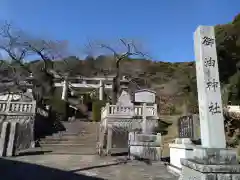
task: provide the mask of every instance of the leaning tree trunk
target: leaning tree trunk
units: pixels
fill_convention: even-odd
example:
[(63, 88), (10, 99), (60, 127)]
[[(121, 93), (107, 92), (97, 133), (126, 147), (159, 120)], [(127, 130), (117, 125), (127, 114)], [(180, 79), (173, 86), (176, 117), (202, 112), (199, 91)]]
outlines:
[(119, 94), (120, 88), (120, 61), (117, 61), (116, 64), (116, 75), (113, 79), (112, 95), (112, 104), (116, 104), (117, 103), (117, 99)]

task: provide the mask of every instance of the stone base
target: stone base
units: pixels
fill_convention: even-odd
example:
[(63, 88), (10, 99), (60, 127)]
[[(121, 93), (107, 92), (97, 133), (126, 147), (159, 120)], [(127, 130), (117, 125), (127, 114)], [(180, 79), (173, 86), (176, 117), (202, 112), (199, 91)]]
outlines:
[(159, 144), (163, 143), (160, 141), (162, 141), (161, 137), (161, 133), (157, 133), (157, 135), (149, 134), (140, 134), (136, 132), (129, 132), (128, 139), (130, 143), (135, 142), (155, 142)]
[(36, 146), (36, 145), (35, 141), (32, 141), (30, 145), (30, 148), (35, 148)]
[(192, 159), (193, 157), (193, 152), (196, 147), (195, 145), (191, 144), (179, 144), (171, 143), (173, 144), (169, 144), (170, 152), (170, 165), (171, 165), (180, 169), (181, 171), (182, 166), (180, 160), (181, 159)]
[(175, 144), (193, 144), (190, 138), (176, 138), (174, 141)]
[(237, 160), (237, 152), (231, 149), (217, 148), (212, 148), (196, 147), (194, 150), (192, 159), (181, 159), (182, 171), (182, 173), (180, 179), (186, 180), (184, 179), (215, 180), (240, 180), (240, 165)]
[(175, 176), (179, 176), (181, 174), (182, 170), (183, 169), (180, 169), (177, 167), (170, 164), (171, 165), (167, 165), (167, 168), (168, 172), (169, 172)]
[(161, 135), (160, 133), (156, 135), (148, 134), (138, 134), (134, 132), (130, 132), (129, 135), (129, 145), (128, 143), (129, 149), (129, 153), (130, 157), (135, 158), (152, 160), (153, 161), (157, 161), (161, 160), (161, 154), (162, 150), (161, 145)]
[(181, 159), (182, 167), (182, 173), (179, 179), (180, 180), (240, 180), (240, 165), (234, 164), (236, 165), (231, 164), (219, 165), (211, 165), (201, 164), (192, 160), (185, 159)]
[(197, 146), (194, 150), (193, 155), (193, 160), (198, 163), (200, 164), (213, 165), (218, 165), (235, 164), (239, 164), (237, 158), (237, 154), (236, 150), (223, 148), (206, 148)]
[(139, 159), (146, 159), (154, 161), (160, 161), (161, 159), (161, 155), (162, 149), (161, 147), (153, 146), (149, 145), (149, 146), (145, 143), (143, 144), (130, 145), (129, 150), (130, 156), (136, 159), (138, 158)]
[(158, 135), (148, 134), (136, 134), (135, 137), (135, 141), (140, 142), (152, 142), (161, 143), (161, 135), (159, 132)]

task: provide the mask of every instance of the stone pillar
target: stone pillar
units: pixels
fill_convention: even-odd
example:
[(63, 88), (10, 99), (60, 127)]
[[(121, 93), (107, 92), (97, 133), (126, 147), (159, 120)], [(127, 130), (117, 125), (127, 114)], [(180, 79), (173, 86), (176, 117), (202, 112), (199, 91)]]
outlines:
[(16, 148), (15, 150), (16, 144), (15, 144), (16, 142), (17, 130), (19, 127), (19, 123), (17, 122), (11, 122), (10, 129), (9, 139), (7, 149), (7, 156), (15, 156), (16, 152)]
[(112, 139), (113, 131), (112, 133), (113, 130), (111, 125), (108, 125), (107, 132), (107, 155), (111, 154), (112, 144)]
[(146, 109), (146, 103), (143, 103), (143, 104), (142, 108), (143, 106), (142, 111), (142, 133), (144, 134), (148, 134), (149, 133), (147, 128), (147, 124)]
[(6, 106), (5, 113), (8, 113), (10, 110), (10, 104), (11, 106), (10, 102), (11, 104), (11, 99), (9, 98), (6, 102)]
[(218, 67), (214, 29), (212, 26), (199, 26), (196, 31), (194, 39), (195, 47), (196, 68), (197, 76), (198, 99), (199, 105), (199, 110), (201, 134), (202, 147), (196, 147), (193, 152), (193, 157), (190, 159), (181, 159), (182, 169), (182, 173), (180, 179), (199, 179), (203, 180), (214, 179), (240, 179), (240, 166), (237, 160), (237, 154), (235, 150), (226, 149), (226, 140), (224, 126), (223, 111), (222, 107), (220, 85)]
[(63, 82), (62, 95), (61, 99), (64, 100), (66, 100), (68, 88), (68, 85), (67, 80), (64, 80)]
[(155, 113), (154, 111), (155, 117), (157, 117), (158, 120), (158, 105), (156, 104), (154, 104), (154, 109)]
[(199, 109), (201, 132), (202, 147), (213, 148), (226, 148), (226, 139), (225, 135), (221, 96), (219, 76), (218, 67), (216, 48), (215, 42), (214, 27), (201, 26), (196, 30), (194, 39), (195, 43), (195, 47), (196, 69), (197, 77), (198, 99)]
[(82, 94), (80, 97), (80, 104), (84, 104), (84, 98)]
[(0, 143), (0, 157), (5, 156), (6, 156), (7, 150), (8, 141), (7, 140), (9, 139), (10, 123), (8, 122), (4, 122), (3, 121), (1, 130)]
[(104, 90), (104, 85), (102, 80), (100, 80), (99, 85), (99, 100), (103, 100)]
[(31, 142), (30, 146), (31, 148), (35, 148), (36, 147), (35, 136), (35, 132), (34, 134), (35, 128), (35, 115), (30, 119), (29, 123), (31, 126)]
[(199, 116), (197, 114), (193, 114), (192, 116), (193, 124), (193, 138), (191, 139), (196, 140), (197, 140), (201, 139), (200, 130), (200, 125)]
[(105, 146), (104, 142), (105, 144), (106, 133), (107, 135), (105, 126), (101, 125), (100, 124), (99, 133), (98, 148), (98, 153), (100, 156), (103, 155), (103, 147)]

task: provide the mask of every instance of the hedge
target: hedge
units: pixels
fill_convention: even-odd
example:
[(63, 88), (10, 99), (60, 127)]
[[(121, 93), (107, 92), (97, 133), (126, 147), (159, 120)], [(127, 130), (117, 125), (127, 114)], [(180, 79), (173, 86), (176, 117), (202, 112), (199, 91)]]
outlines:
[(104, 101), (96, 100), (98, 101), (94, 101), (92, 104), (92, 117), (93, 121), (97, 122), (101, 120), (101, 109), (104, 105), (105, 107), (106, 102)]
[(52, 97), (50, 98), (48, 102), (51, 107), (52, 107), (52, 112), (53, 110), (54, 114), (56, 113), (57, 117), (58, 115), (59, 120), (66, 120), (67, 116), (67, 111), (68, 103), (65, 101), (61, 100), (61, 89), (57, 88), (56, 88), (54, 93)]

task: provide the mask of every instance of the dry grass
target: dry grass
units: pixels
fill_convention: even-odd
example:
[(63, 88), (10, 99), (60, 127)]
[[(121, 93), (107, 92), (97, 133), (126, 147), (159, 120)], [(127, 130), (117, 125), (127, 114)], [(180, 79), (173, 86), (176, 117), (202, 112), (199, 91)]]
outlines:
[[(168, 134), (163, 136), (162, 135), (163, 143), (163, 149), (162, 156), (164, 157), (168, 157), (170, 156), (169, 147), (169, 143), (171, 143), (174, 139), (178, 137), (178, 121), (177, 121), (180, 116), (162, 116), (159, 118), (168, 123), (169, 123), (173, 124), (169, 126), (167, 130), (168, 130)], [(237, 147), (238, 159), (240, 163), (240, 146)], [(199, 135), (200, 133), (200, 128), (199, 130)]]

